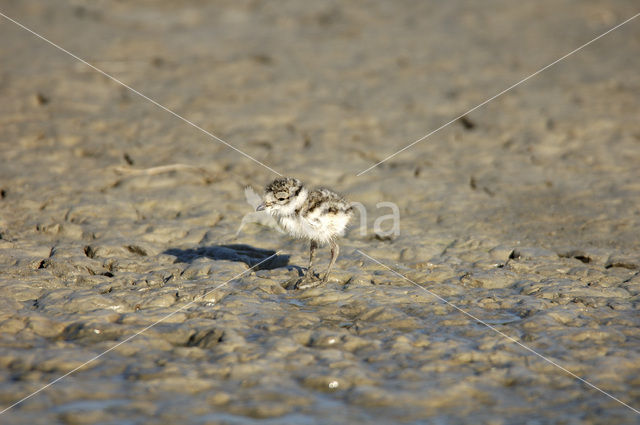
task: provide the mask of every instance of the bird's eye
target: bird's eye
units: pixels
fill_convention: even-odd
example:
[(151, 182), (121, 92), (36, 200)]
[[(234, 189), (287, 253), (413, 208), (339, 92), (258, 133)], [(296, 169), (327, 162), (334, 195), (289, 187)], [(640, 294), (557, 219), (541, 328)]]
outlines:
[(281, 197), (279, 197), (278, 199), (279, 201), (283, 201), (287, 198)]

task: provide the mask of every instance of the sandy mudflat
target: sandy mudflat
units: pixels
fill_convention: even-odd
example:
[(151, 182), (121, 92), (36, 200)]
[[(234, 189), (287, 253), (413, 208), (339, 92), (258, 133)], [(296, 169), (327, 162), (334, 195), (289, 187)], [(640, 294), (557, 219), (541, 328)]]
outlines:
[[(1, 424), (385, 424), (389, 423), (586, 424), (639, 423), (639, 415), (357, 253), (364, 252), (633, 407), (640, 407), (640, 18), (605, 37), (389, 161), (358, 178), (356, 174), (638, 12), (638, 1), (259, 2), (253, 1), (121, 2), (4, 0), (0, 10), (285, 175), (293, 175), (313, 185), (327, 185), (364, 204), (370, 213), (364, 236), (354, 220), (331, 281), (322, 288), (289, 292), (280, 285), (306, 266), (307, 246), (263, 226), (249, 223), (236, 238), (237, 227), (252, 207), (244, 200), (244, 186), (260, 188), (276, 175), (0, 17), (0, 408), (4, 408), (176, 310), (182, 310), (1, 416)], [(400, 236), (376, 239), (372, 223), (390, 210), (375, 206), (384, 201), (399, 205)], [(259, 270), (234, 278), (277, 250), (283, 251)], [(326, 250), (321, 252), (321, 268), (329, 262)]]

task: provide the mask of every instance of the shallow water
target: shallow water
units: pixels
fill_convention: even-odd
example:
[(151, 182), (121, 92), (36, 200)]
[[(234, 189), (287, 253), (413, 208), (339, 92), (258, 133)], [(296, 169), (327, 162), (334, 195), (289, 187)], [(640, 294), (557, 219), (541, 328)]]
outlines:
[[(635, 13), (631, 0), (609, 4), (577, 2), (531, 4), (457, 2), (413, 4), (272, 3), (233, 2), (205, 5), (198, 2), (109, 5), (10, 1), (3, 11), (279, 171), (315, 185), (327, 185), (364, 204), (369, 214), (364, 235), (355, 223), (341, 243), (341, 255), (328, 285), (308, 290), (288, 291), (281, 284), (305, 270), (308, 247), (267, 227), (249, 223), (235, 236), (244, 215), (253, 211), (243, 194), (246, 185), (259, 189), (274, 175), (4, 20), (0, 26), (2, 68), (0, 72), (2, 165), (0, 176), (0, 408), (7, 407), (96, 356), (102, 356), (0, 416), (1, 424), (176, 423), (202, 424), (431, 423), (637, 423), (638, 414), (499, 334), (507, 335), (636, 409), (640, 408), (640, 240), (640, 157), (638, 24), (629, 24), (473, 113), (465, 125), (454, 124), (361, 177), (357, 173)], [(400, 208), (400, 235), (388, 238), (373, 234), (374, 220), (390, 212), (375, 204), (394, 201)], [(328, 264), (327, 248), (320, 251), (320, 270)], [(365, 253), (409, 279), (397, 275), (361, 254)], [(433, 295), (445, 300), (495, 329), (482, 324)], [(186, 163), (168, 170), (154, 167)]]

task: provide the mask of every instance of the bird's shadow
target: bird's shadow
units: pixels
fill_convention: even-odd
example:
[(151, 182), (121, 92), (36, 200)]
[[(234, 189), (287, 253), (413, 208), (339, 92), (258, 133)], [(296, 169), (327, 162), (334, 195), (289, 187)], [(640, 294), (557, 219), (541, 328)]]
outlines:
[(290, 257), (289, 255), (275, 255), (275, 251), (258, 248), (243, 244), (231, 244), (227, 245), (217, 245), (187, 249), (171, 248), (163, 252), (176, 257), (175, 263), (183, 262), (190, 263), (199, 258), (209, 258), (215, 260), (225, 260), (241, 262), (256, 270), (270, 270), (288, 266)]

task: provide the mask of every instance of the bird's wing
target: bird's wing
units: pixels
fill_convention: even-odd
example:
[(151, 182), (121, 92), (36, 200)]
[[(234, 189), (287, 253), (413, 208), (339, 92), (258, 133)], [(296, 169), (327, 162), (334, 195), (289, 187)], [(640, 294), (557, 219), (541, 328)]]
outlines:
[(262, 200), (262, 199), (254, 190), (251, 186), (247, 186), (244, 191), (245, 196), (247, 203), (248, 203), (253, 206), (254, 210), (261, 204)]
[(276, 230), (281, 233), (285, 233), (285, 232), (274, 218), (270, 215), (263, 211), (258, 212), (252, 212), (248, 213), (243, 217), (240, 225), (236, 233), (236, 237), (240, 234), (245, 225), (249, 223), (254, 223), (262, 225)]

